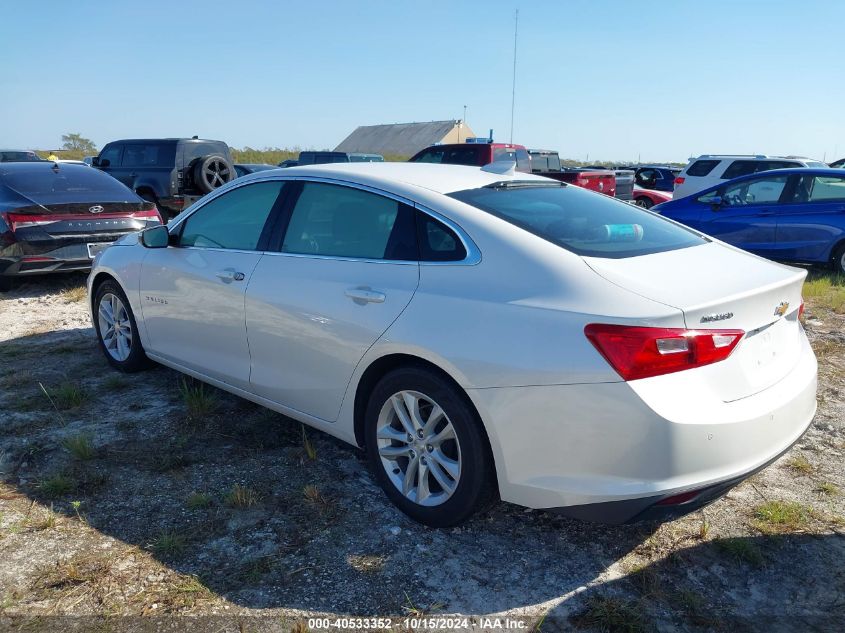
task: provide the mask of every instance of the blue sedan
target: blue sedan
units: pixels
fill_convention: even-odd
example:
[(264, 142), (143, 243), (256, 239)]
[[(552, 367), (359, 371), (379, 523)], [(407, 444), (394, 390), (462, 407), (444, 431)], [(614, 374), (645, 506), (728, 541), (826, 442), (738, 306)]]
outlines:
[(716, 238), (769, 259), (807, 264), (831, 264), (839, 273), (845, 273), (845, 169), (817, 169), (795, 168), (768, 171), (740, 177), (686, 197), (657, 205), (651, 210)]

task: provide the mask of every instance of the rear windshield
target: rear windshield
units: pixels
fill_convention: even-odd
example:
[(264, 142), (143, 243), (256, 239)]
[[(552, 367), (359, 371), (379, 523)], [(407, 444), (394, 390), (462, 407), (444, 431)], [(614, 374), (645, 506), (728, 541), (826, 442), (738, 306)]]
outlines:
[(695, 233), (657, 215), (630, 204), (574, 186), (521, 184), (511, 181), (503, 186), (492, 186), (455, 192), (449, 196), (478, 208), (579, 255), (618, 259), (668, 251), (703, 244), (706, 240)]
[(87, 202), (141, 202), (140, 198), (120, 182), (99, 170), (84, 166), (68, 166), (55, 169), (48, 167), (42, 169), (0, 173), (0, 182), (8, 188), (36, 203), (45, 205), (64, 203)]
[(39, 162), (42, 160), (34, 152), (28, 151), (0, 151), (0, 162)]

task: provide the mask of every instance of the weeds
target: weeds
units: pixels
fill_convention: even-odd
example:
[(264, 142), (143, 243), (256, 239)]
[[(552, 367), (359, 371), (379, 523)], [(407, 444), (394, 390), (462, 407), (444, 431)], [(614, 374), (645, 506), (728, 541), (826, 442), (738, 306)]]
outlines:
[(762, 532), (767, 533), (799, 530), (805, 527), (809, 522), (813, 511), (808, 507), (797, 502), (769, 501), (755, 507), (754, 512), (755, 519), (754, 526)]
[(312, 461), (316, 460), (317, 454), (316, 448), (314, 447), (309, 438), (304, 423), (302, 426), (302, 438), (303, 446), (306, 455), (308, 459)]
[(647, 624), (647, 618), (640, 603), (607, 596), (595, 596), (590, 599), (585, 610), (573, 616), (572, 621), (578, 628), (593, 628), (604, 631), (631, 633), (643, 633), (651, 628)]
[(187, 544), (187, 540), (184, 535), (170, 531), (161, 533), (148, 547), (157, 555), (160, 556), (174, 557), (179, 555), (185, 548)]
[(73, 492), (78, 487), (78, 482), (70, 477), (62, 473), (58, 473), (39, 481), (38, 488), (45, 497), (50, 498), (58, 498)]
[(785, 465), (794, 473), (800, 475), (808, 475), (813, 474), (814, 468), (804, 455), (798, 454), (791, 458)]
[(236, 483), (227, 494), (224, 499), (226, 505), (235, 508), (249, 508), (257, 504), (259, 500), (259, 496), (257, 492), (252, 489)]
[(85, 286), (77, 286), (68, 288), (62, 291), (58, 296), (66, 303), (74, 303), (84, 301), (87, 297), (87, 290)]
[(752, 541), (747, 538), (726, 538), (714, 541), (714, 543), (719, 550), (735, 560), (748, 563), (754, 566), (761, 566), (765, 560), (761, 549)]
[(840, 492), (839, 488), (835, 485), (829, 482), (821, 482), (815, 487), (815, 491), (819, 493), (823, 494), (827, 496), (838, 496)]
[(212, 502), (212, 496), (206, 493), (192, 492), (186, 500), (186, 507), (191, 510), (205, 509), (211, 506)]
[(92, 444), (90, 435), (84, 434), (81, 434), (66, 438), (62, 442), (62, 446), (71, 453), (73, 457), (81, 461), (87, 461), (92, 459), (96, 456), (96, 452)]
[(182, 378), (179, 390), (187, 410), (189, 420), (198, 421), (208, 416), (214, 412), (219, 405), (218, 395), (210, 387), (199, 381)]
[(53, 389), (52, 394), (39, 382), (39, 385), (54, 407), (58, 411), (73, 409), (80, 407), (88, 399), (88, 395), (84, 388), (78, 383), (70, 382), (66, 382)]

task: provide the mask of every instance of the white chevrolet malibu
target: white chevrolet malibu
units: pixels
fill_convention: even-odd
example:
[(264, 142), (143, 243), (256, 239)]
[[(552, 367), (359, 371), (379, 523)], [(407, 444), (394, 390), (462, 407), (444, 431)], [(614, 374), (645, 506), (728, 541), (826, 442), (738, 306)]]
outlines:
[(360, 163), (267, 171), (230, 182), (165, 225), (125, 237), (96, 257), (88, 283), (93, 322), (107, 361), (120, 371), (137, 371), (153, 360), (272, 409), (365, 449), (375, 476), (389, 498), (411, 518), (431, 526), (456, 525), (496, 498), (604, 523), (673, 517), (703, 506), (786, 452), (807, 429), (816, 411), (816, 360), (799, 321), (804, 271), (768, 262), (629, 204), (551, 180), (501, 169), (438, 165)]

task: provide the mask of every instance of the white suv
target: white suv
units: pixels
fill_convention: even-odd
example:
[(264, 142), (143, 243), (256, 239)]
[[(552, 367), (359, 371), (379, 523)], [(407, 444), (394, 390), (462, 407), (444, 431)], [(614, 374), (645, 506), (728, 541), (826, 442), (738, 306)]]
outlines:
[(754, 173), (776, 169), (803, 167), (821, 168), (828, 167), (824, 163), (811, 159), (792, 156), (783, 157), (760, 155), (702, 155), (697, 158), (691, 158), (689, 163), (676, 178), (673, 198), (678, 199), (698, 192), (727, 180)]

